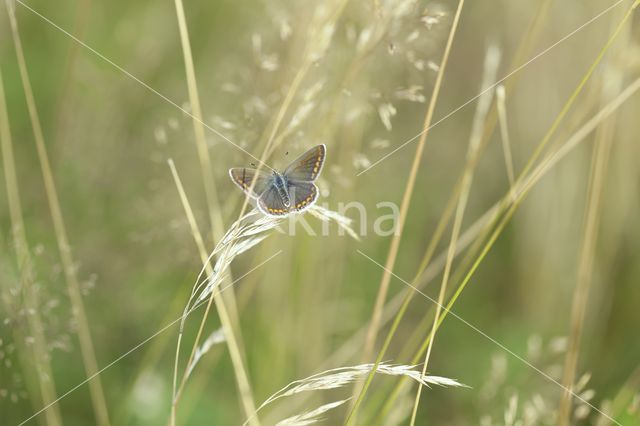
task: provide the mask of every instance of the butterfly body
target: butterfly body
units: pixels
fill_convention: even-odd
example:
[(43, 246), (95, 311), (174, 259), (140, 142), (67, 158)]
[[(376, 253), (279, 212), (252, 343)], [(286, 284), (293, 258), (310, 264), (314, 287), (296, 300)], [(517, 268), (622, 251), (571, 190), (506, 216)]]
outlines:
[(285, 207), (290, 207), (289, 186), (286, 177), (281, 174), (277, 172), (273, 172), (273, 184), (278, 192)]
[(289, 165), (282, 173), (275, 171), (271, 173), (249, 168), (233, 168), (229, 170), (231, 179), (247, 194), (252, 198), (257, 200), (257, 205), (260, 211), (269, 216), (283, 216), (293, 212), (299, 212), (311, 206), (316, 200), (318, 196), (318, 189), (314, 182), (320, 174), (326, 155), (326, 146), (322, 144), (307, 151)]

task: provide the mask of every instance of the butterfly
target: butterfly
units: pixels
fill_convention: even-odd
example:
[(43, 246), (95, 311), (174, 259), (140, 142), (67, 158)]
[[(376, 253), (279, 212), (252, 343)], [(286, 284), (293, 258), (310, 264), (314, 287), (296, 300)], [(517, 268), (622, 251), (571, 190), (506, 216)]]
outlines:
[[(307, 151), (291, 163), (282, 173), (275, 171), (271, 173), (250, 168), (238, 167), (229, 169), (229, 174), (233, 182), (252, 198), (257, 200), (258, 209), (267, 216), (284, 216), (290, 213), (301, 211), (309, 207), (317, 200), (319, 189), (314, 183), (321, 171), (326, 157), (326, 147), (323, 143)], [(251, 190), (251, 185), (255, 178), (255, 184)]]

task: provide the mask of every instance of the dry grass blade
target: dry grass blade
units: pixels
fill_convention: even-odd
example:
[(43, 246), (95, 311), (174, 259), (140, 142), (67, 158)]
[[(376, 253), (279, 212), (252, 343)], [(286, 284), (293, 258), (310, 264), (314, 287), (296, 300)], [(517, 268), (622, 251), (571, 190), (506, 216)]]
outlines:
[(226, 339), (223, 330), (220, 328), (211, 333), (207, 339), (198, 347), (196, 351), (193, 359), (187, 368), (186, 375), (187, 379), (190, 376), (200, 359), (215, 345), (224, 342)]

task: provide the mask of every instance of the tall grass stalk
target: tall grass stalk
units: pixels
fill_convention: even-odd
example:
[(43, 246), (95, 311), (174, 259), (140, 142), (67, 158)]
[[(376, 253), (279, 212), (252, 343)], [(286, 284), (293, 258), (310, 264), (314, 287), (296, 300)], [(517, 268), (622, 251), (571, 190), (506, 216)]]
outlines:
[[(423, 281), (432, 279), (431, 271), (435, 265), (438, 272), (443, 269), (446, 262), (446, 253), (444, 253), (433, 262), (432, 261), (434, 254), (447, 226), (456, 205), (456, 201), (462, 192), (462, 176), (456, 184), (429, 242), (416, 273), (411, 281), (412, 287), (407, 290), (404, 295), (400, 294), (394, 299), (395, 303), (402, 299), (401, 304), (388, 303), (384, 309), (396, 312), (392, 324), (378, 353), (376, 361), (381, 362), (385, 355), (411, 301), (416, 292), (415, 288), (421, 289)], [(486, 230), (495, 219), (498, 214), (498, 205), (495, 205), (477, 220), (465, 233), (461, 239), (465, 242), (460, 246), (465, 247), (473, 240), (478, 238)], [(472, 160), (465, 168), (474, 168), (480, 157), (480, 153), (488, 140), (487, 136), (476, 152)], [(413, 363), (418, 363), (417, 358)]]
[[(456, 11), (437, 75), (433, 90), (422, 127), (423, 131), (418, 142), (409, 176), (401, 203), (399, 217), (397, 223), (397, 231), (393, 236), (385, 264), (385, 269), (379, 287), (363, 351), (363, 359), (370, 358), (375, 345), (375, 341), (379, 330), (382, 311), (386, 298), (391, 277), (391, 272), (395, 264), (404, 227), (410, 204), (417, 175), (422, 159), (422, 155), (437, 102), (448, 60), (465, 0), (460, 0)], [(375, 372), (375, 367), (367, 377), (361, 391), (357, 385), (355, 392), (359, 394), (351, 411), (346, 420), (347, 425), (351, 423), (362, 401)]]
[[(450, 281), (457, 282), (462, 278), (462, 274), (471, 263), (474, 257), (478, 253), (490, 230), (499, 212), (499, 205), (497, 204), (491, 208), (469, 228), (474, 229), (474, 236), (473, 241), (468, 241), (467, 231), (458, 241), (458, 254), (472, 242), (473, 243), (466, 252)], [(422, 336), (428, 336), (429, 332), (428, 325), (431, 320), (433, 310), (426, 310), (420, 323), (412, 334), (405, 342), (398, 359), (411, 359), (413, 364), (418, 363), (425, 353), (427, 343)], [(381, 414), (381, 418), (386, 419), (394, 407), (396, 400), (400, 395), (406, 381), (402, 377), (396, 384), (385, 400)], [(408, 303), (417, 292), (415, 289), (421, 290), (418, 279), (421, 275), (416, 275), (407, 292), (402, 306), (405, 310)], [(431, 263), (425, 273), (435, 264), (442, 263), (441, 270), (446, 263), (446, 252), (441, 255), (442, 260), (437, 259)], [(396, 330), (392, 329), (387, 337), (389, 342)], [(414, 346), (420, 341), (421, 351)]]
[[(11, 0), (6, 1), (13, 40), (18, 61), (19, 70), (30, 118), (35, 141), (56, 238), (62, 262), (68, 292), (72, 307), (72, 312), (77, 325), (77, 331), (86, 377), (93, 377), (98, 370), (98, 366), (79, 285), (76, 268), (74, 263), (56, 188), (45, 145), (44, 138), (29, 77), (13, 5)], [(92, 403), (98, 425), (109, 425), (109, 415), (100, 377), (96, 376), (89, 384)]]
[(584, 321), (592, 278), (595, 249), (597, 242), (597, 232), (600, 220), (601, 201), (604, 183), (612, 141), (613, 128), (608, 119), (600, 126), (593, 149), (593, 159), (589, 179), (590, 190), (587, 195), (587, 215), (578, 263), (577, 284), (574, 291), (568, 352), (566, 354), (565, 367), (562, 382), (565, 387), (560, 404), (558, 425), (567, 425), (569, 421), (571, 402), (581, 338), (583, 333)]
[[(204, 326), (213, 301), (215, 300), (217, 309), (225, 335), (234, 369), (242, 403), (247, 417), (251, 417), (255, 412), (255, 407), (251, 394), (251, 390), (248, 378), (238, 346), (231, 328), (229, 316), (225, 304), (219, 291), (213, 289), (210, 296), (188, 361), (187, 366), (193, 361)], [(204, 251), (204, 246), (194, 216), (174, 164), (171, 160), (169, 163), (176, 186), (194, 237), (199, 243), (199, 248)], [(181, 393), (177, 388), (177, 383), (179, 356), (182, 338), (182, 330), (180, 331), (176, 348), (173, 384), (173, 396), (171, 418), (171, 423), (175, 426), (176, 416), (176, 409)], [(213, 276), (214, 270), (210, 262), (210, 256), (205, 255), (204, 268), (208, 276)], [(187, 375), (185, 370), (180, 386), (182, 388), (186, 382)], [(253, 424), (260, 424), (256, 419)]]
[[(399, 218), (397, 224), (397, 231), (392, 239), (385, 265), (386, 269), (393, 270), (397, 256), (406, 218), (409, 208), (417, 175), (422, 159), (422, 155), (435, 109), (438, 99), (454, 38), (458, 25), (464, 1), (460, 0), (456, 12), (445, 48), (427, 110), (422, 128), (423, 131), (417, 145), (409, 175), (401, 203)], [(381, 312), (385, 301), (391, 276), (390, 272), (384, 272), (379, 286), (363, 353), (363, 359), (367, 359), (371, 356), (379, 329)]]
[[(422, 283), (430, 274), (432, 267), (438, 265), (438, 271), (443, 268), (446, 262), (446, 253), (444, 253), (432, 263), (434, 254), (454, 211), (455, 206), (463, 188), (463, 177), (467, 168), (475, 168), (482, 152), (491, 134), (485, 131), (482, 141), (471, 162), (466, 165), (449, 198), (432, 236), (414, 276), (411, 282), (412, 286), (405, 291), (404, 296), (400, 293), (395, 299), (402, 298), (402, 302), (397, 309), (391, 308), (392, 304), (388, 304), (386, 308), (390, 308), (396, 312), (393, 322), (376, 359), (380, 362), (384, 357), (406, 311), (416, 292), (415, 288), (420, 289)], [(472, 240), (476, 240), (476, 244), (484, 239), (483, 235), (493, 222), (499, 213), (499, 205), (496, 204), (470, 226), (461, 239), (466, 242), (461, 246), (466, 247)], [(412, 363), (418, 363), (417, 359)], [(387, 403), (384, 405), (392, 405)]]
[[(205, 191), (212, 230), (213, 241), (219, 241), (224, 233), (224, 226), (210, 159), (208, 152), (204, 127), (202, 119), (202, 111), (198, 91), (195, 70), (184, 9), (182, 0), (175, 0), (175, 6), (185, 66), (190, 103), (191, 107), (196, 144)], [(238, 347), (234, 349), (242, 359), (243, 350), (238, 311), (233, 289), (220, 298), (219, 302), (224, 304), (229, 317), (229, 327), (226, 331), (235, 335), (235, 339), (227, 340), (228, 344), (237, 343)], [(244, 408), (249, 409), (253, 404), (253, 399), (251, 389), (246, 372), (240, 372), (236, 369), (244, 369), (244, 363), (237, 364), (234, 362), (233, 366), (238, 382), (247, 377), (247, 382), (242, 384), (238, 383)], [(207, 252), (197, 227), (194, 222), (191, 227), (202, 261), (207, 258)], [(192, 354), (198, 346), (199, 340), (199, 335), (194, 342)], [(207, 315), (206, 314), (201, 323), (205, 323)], [(172, 418), (176, 417), (172, 407)], [(174, 400), (175, 398), (175, 377), (174, 379)], [(245, 400), (248, 397), (251, 401)]]
[[(46, 405), (54, 404), (57, 399), (57, 393), (55, 387), (55, 379), (52, 372), (48, 354), (42, 319), (38, 307), (38, 296), (33, 287), (35, 280), (34, 267), (27, 239), (20, 198), (20, 194), (15, 166), (8, 113), (5, 97), (2, 73), (0, 68), (0, 136), (5, 180), (7, 189), (7, 197), (12, 227), (12, 239), (15, 246), (17, 267), (21, 283), (21, 291), (24, 297), (24, 304), (27, 311), (32, 313), (26, 315), (29, 333), (33, 338), (32, 358), (34, 369), (42, 401)], [(61, 425), (62, 421), (58, 405), (53, 405), (51, 409), (46, 412), (46, 424), (55, 426)], [(25, 339), (16, 335), (15, 342), (21, 342)], [(27, 348), (20, 345), (20, 349), (24, 349), (26, 356)]]
[(182, 0), (175, 0), (175, 6), (185, 67), (190, 106), (197, 150), (207, 203), (211, 228), (211, 235), (216, 241), (221, 237), (224, 232), (224, 226), (222, 218), (220, 214), (220, 207), (210, 159), (207, 146), (201, 106), (199, 97), (194, 65), (186, 20)]
[[(463, 276), (463, 272), (467, 269), (482, 246), (482, 242), (487, 238), (491, 229), (491, 224), (495, 223), (496, 218), (499, 212), (497, 203), (483, 215), (482, 222), (476, 220), (477, 228), (477, 233), (474, 239), (473, 244), (467, 251), (464, 256), (451, 279), (452, 282), (459, 282)], [(410, 359), (412, 364), (418, 363), (424, 355), (428, 344), (428, 339), (424, 340), (423, 336), (429, 337), (429, 325), (432, 316), (433, 310), (426, 310), (420, 323), (410, 337), (405, 342), (401, 354), (397, 359)], [(384, 419), (388, 418), (391, 412), (395, 408), (396, 400), (402, 393), (406, 380), (402, 377), (395, 385), (392, 391), (388, 394), (381, 411), (380, 417)], [(405, 303), (418, 292), (414, 288), (410, 288), (405, 299)], [(461, 241), (465, 239), (464, 235), (457, 245), (462, 249)], [(412, 287), (419, 289), (415, 284), (417, 280), (411, 282)], [(387, 339), (389, 340), (394, 336), (391, 332)], [(446, 262), (446, 256), (443, 260), (443, 269)], [(420, 344), (419, 349), (414, 345), (419, 342)], [(402, 306), (406, 309), (405, 304)]]
[[(429, 364), (430, 356), (441, 311), (443, 305), (456, 248), (473, 179), (474, 169), (468, 166), (473, 165), (473, 160), (476, 156), (481, 142), (483, 127), (493, 96), (493, 91), (488, 91), (479, 99), (473, 123), (466, 163), (462, 184), (462, 191), (457, 205), (446, 262), (441, 284), (431, 333), (429, 338), (429, 342), (423, 365), (422, 375), (425, 375)], [(485, 59), (485, 66), (482, 87), (488, 87), (495, 79), (500, 59), (500, 54), (498, 48), (493, 46), (488, 49)], [(422, 386), (418, 385), (410, 423), (414, 426), (420, 401)]]
[[(585, 222), (577, 269), (577, 281), (573, 296), (568, 350), (566, 354), (562, 383), (565, 387), (560, 403), (558, 413), (558, 424), (563, 426), (568, 424), (571, 410), (572, 392), (577, 368), (578, 358), (584, 326), (584, 322), (592, 279), (602, 203), (602, 198), (616, 122), (616, 117), (612, 116), (603, 122), (598, 129), (594, 145), (587, 197)], [(626, 27), (620, 41), (612, 51), (613, 60), (609, 62), (604, 73), (605, 83), (602, 90), (602, 102), (610, 102), (622, 89), (623, 75), (619, 70), (614, 69), (616, 60), (621, 60), (624, 56), (629, 45), (629, 27)]]

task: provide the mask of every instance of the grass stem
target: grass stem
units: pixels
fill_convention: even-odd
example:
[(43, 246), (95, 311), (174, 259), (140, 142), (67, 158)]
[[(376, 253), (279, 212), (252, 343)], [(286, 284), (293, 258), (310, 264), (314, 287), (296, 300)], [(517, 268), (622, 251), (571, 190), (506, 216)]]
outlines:
[[(33, 286), (35, 279), (35, 274), (24, 223), (12, 144), (10, 127), (1, 69), (0, 70), (0, 139), (9, 210), (12, 227), (12, 236), (16, 251), (16, 260), (21, 283), (21, 290), (23, 294), (25, 307), (34, 314), (26, 316), (29, 332), (33, 339), (32, 356), (42, 401), (44, 405), (53, 404), (57, 399), (54, 377), (52, 373), (44, 332), (44, 328), (38, 305), (38, 296)], [(50, 410), (46, 411), (46, 421), (47, 425), (57, 426), (63, 424), (59, 408), (55, 403)], [(23, 338), (15, 338), (16, 342), (21, 342)]]
[[(564, 426), (569, 423), (575, 378), (588, 301), (592, 280), (602, 205), (602, 200), (604, 189), (604, 182), (607, 171), (615, 126), (615, 115), (603, 121), (597, 131), (593, 151), (587, 194), (586, 215), (577, 269), (577, 282), (574, 290), (571, 314), (568, 349), (566, 354), (562, 382), (565, 388), (559, 404), (558, 417), (558, 424)], [(620, 72), (613, 70), (611, 65), (606, 68), (604, 77), (607, 81), (602, 90), (602, 99), (607, 102), (611, 101), (621, 90), (623, 78)], [(620, 42), (616, 47), (612, 62), (621, 59), (624, 55), (628, 46), (629, 36), (628, 26)]]
[[(448, 250), (447, 257), (431, 332), (423, 366), (422, 375), (426, 374), (436, 331), (445, 297), (461, 228), (474, 174), (473, 159), (477, 156), (483, 132), (483, 127), (492, 99), (493, 91), (488, 91), (480, 98), (474, 118), (467, 156), (467, 165), (464, 171), (462, 183), (462, 190), (458, 201)], [(495, 78), (499, 62), (499, 51), (494, 47), (490, 47), (485, 58), (485, 68), (482, 87), (488, 86)], [(422, 388), (419, 383), (414, 404), (410, 424), (415, 424)]]
[[(86, 377), (93, 377), (98, 370), (98, 366), (79, 285), (75, 264), (73, 259), (61, 208), (47, 152), (33, 92), (30, 82), (14, 9), (9, 0), (7, 0), (11, 30), (17, 56), (20, 75), (26, 100), (47, 196), (57, 242), (62, 262), (68, 293), (72, 307), (72, 312), (77, 324), (77, 331)], [(90, 393), (97, 424), (102, 425), (110, 425), (107, 406), (100, 377), (96, 376), (89, 384)]]
[[(422, 159), (422, 155), (435, 109), (444, 77), (445, 71), (465, 0), (460, 0), (456, 12), (444, 51), (422, 128), (425, 129), (419, 139), (402, 200), (397, 225), (397, 231), (393, 236), (385, 264), (385, 271), (382, 277), (374, 306), (373, 312), (367, 335), (363, 352), (363, 359), (367, 360), (371, 356), (379, 330), (382, 311), (387, 294), (393, 268), (395, 264), (404, 227), (410, 204), (417, 175)], [(351, 411), (346, 419), (346, 423), (351, 425), (375, 373), (374, 367), (367, 377), (361, 390), (356, 385), (356, 392), (358, 396)]]

